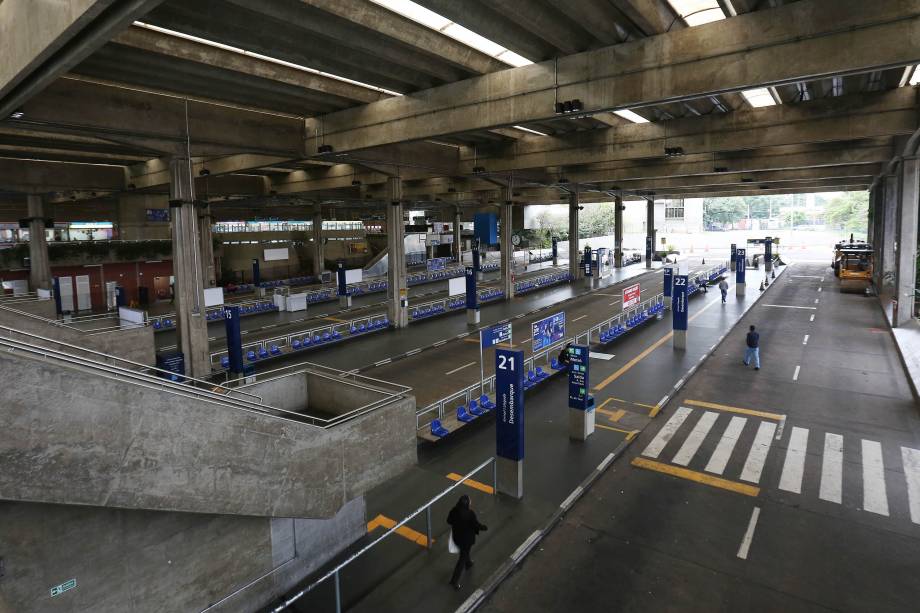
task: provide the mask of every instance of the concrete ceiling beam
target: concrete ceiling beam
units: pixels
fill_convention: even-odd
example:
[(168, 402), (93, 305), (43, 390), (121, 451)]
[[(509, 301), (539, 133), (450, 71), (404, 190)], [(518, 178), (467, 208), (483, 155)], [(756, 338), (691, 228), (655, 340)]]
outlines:
[(28, 193), (47, 193), (59, 191), (78, 190), (117, 191), (125, 188), (125, 172), (123, 167), (88, 164), (40, 161), (20, 159), (0, 158), (0, 190), (4, 190)]
[(649, 36), (663, 33), (672, 30), (685, 28), (686, 24), (679, 17), (667, 1), (661, 0), (611, 0), (613, 5), (619, 9), (644, 35)]
[(342, 151), (551, 119), (555, 100), (581, 99), (587, 113), (686, 100), (745, 89), (907, 65), (920, 62), (920, 46), (910, 43), (920, 38), (920, 0), (878, 0), (869, 4), (859, 0), (805, 0), (775, 9), (746, 14), (731, 19), (560, 58), (557, 63), (544, 62), (433, 88), (420, 95), (376, 102), (363, 107), (335, 112), (307, 122), (309, 132), (323, 130), (325, 142)]
[(162, 0), (68, 0), (61, 2), (52, 2), (28, 0), (7, 0), (0, 3), (0, 38), (3, 42), (3, 52), (0, 56), (0, 118), (4, 118), (107, 42), (115, 34), (162, 2)]

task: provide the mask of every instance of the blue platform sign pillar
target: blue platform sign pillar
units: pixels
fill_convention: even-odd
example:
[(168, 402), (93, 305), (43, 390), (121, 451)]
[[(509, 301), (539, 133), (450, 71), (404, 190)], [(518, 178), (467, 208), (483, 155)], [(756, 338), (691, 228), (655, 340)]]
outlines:
[(259, 261), (256, 257), (251, 260), (252, 264), (252, 281), (254, 286), (258, 287), (260, 283), (260, 272)]
[(476, 270), (472, 265), (465, 268), (466, 296), (466, 303), (467, 323), (470, 325), (477, 325), (480, 321), (480, 313), (477, 286)]
[(592, 251), (590, 247), (585, 247), (583, 255), (582, 269), (586, 282), (586, 287), (591, 287), (593, 270), (592, 255)]
[(552, 250), (552, 262), (554, 267), (558, 265), (558, 239), (554, 237), (551, 242)]
[(676, 275), (673, 280), (672, 299), (673, 345), (675, 349), (686, 349), (687, 343), (688, 315), (688, 299), (689, 275)]
[(730, 272), (736, 272), (736, 265), (737, 245), (734, 243), (731, 244), (730, 267)]
[(524, 374), (524, 355), (522, 350), (496, 349), (496, 356), (496, 482), (498, 492), (520, 499), (523, 495), (524, 423), (524, 396), (523, 392)]
[(346, 308), (350, 307), (352, 302), (347, 290), (347, 283), (345, 265), (343, 261), (338, 261), (336, 270), (337, 276), (337, 295), (338, 293), (340, 307)]
[(572, 345), (566, 349), (569, 360), (569, 397), (569, 439), (584, 441), (595, 431), (595, 421), (594, 398), (588, 392), (590, 386), (589, 377), (589, 347), (582, 345)]
[(244, 375), (244, 366), (240, 322), (240, 307), (236, 306), (225, 306), (224, 310), (226, 337), (229, 362), (229, 370), (233, 373), (240, 375)]
[(746, 249), (741, 248), (736, 250), (734, 261), (735, 262), (736, 282), (736, 296), (744, 296), (746, 291), (745, 287), (746, 261)]
[(672, 295), (672, 291), (674, 271), (672, 267), (665, 267), (663, 270), (663, 296), (666, 298), (670, 298)]
[(773, 241), (772, 237), (766, 237), (764, 241), (764, 254), (765, 272), (770, 273), (772, 270), (773, 266), (772, 247)]
[(472, 262), (475, 275), (477, 281), (482, 280), (481, 259), (481, 254), (478, 245), (472, 249)]
[(60, 282), (59, 277), (53, 277), (53, 294), (55, 305), (56, 312), (59, 316), (63, 314), (62, 303), (60, 289)]

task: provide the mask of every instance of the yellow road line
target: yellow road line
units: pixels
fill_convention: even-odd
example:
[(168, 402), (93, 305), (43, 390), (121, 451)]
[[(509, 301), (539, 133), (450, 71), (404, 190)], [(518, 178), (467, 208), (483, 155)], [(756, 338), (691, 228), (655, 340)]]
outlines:
[(610, 402), (614, 400), (612, 397), (605, 400), (604, 400), (602, 404), (598, 407), (597, 406), (597, 410), (601, 410)]
[[(470, 487), (489, 494), (495, 493), (493, 487), (471, 479), (462, 482), (466, 485)], [(448, 473), (447, 478), (454, 481), (459, 481), (464, 477), (456, 473)]]
[[(427, 547), (428, 543), (427, 536), (404, 525), (397, 529), (396, 533), (413, 542), (423, 547)], [(383, 527), (387, 529), (391, 529), (396, 525), (396, 521), (384, 515), (379, 515), (367, 524), (367, 531), (370, 532), (379, 527)], [(435, 543), (434, 538), (431, 543)]]
[(605, 425), (601, 424), (595, 424), (595, 427), (627, 434), (626, 440), (631, 440), (640, 433), (638, 430), (628, 430)]
[[(672, 338), (673, 330), (656, 341), (637, 356), (628, 362), (622, 367), (595, 386), (593, 390), (598, 392), (627, 372), (651, 353), (660, 346)], [(719, 301), (715, 299), (694, 314), (688, 321), (692, 321), (710, 307)]]
[(776, 413), (761, 411), (702, 401), (694, 400), (684, 400), (683, 404), (707, 408), (753, 416), (781, 421), (786, 415)]
[(654, 409), (656, 405), (652, 405), (636, 402), (631, 402), (631, 404), (642, 407), (650, 409)]
[(631, 465), (662, 473), (718, 488), (753, 497), (757, 497), (761, 491), (759, 487), (728, 480), (680, 467), (670, 465), (640, 457), (632, 459)]
[(610, 420), (616, 422), (624, 416), (626, 412), (623, 408), (615, 411), (608, 410), (599, 407), (595, 410), (608, 416)]
[(345, 320), (329, 316), (327, 316), (322, 319), (324, 319), (340, 323), (347, 323), (347, 320)]

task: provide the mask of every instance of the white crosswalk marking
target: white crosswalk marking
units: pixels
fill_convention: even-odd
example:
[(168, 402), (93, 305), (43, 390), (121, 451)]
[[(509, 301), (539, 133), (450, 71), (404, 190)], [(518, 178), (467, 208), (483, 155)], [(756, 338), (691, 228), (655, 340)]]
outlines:
[(643, 451), (641, 455), (656, 459), (692, 411), (692, 409), (681, 406), (675, 412), (656, 435), (646, 448)]
[(909, 507), (911, 519), (914, 523), (920, 524), (920, 451), (911, 448), (901, 447), (902, 460), (905, 477), (907, 483)]
[(862, 439), (863, 497), (863, 509), (880, 515), (889, 516), (884, 467), (881, 444), (878, 442)]
[(831, 433), (825, 433), (825, 437), (819, 498), (823, 500), (840, 504), (842, 500), (843, 439), (842, 435)]
[(772, 442), (772, 438), (776, 428), (776, 424), (772, 422), (761, 422), (741, 474), (741, 479), (752, 483), (758, 483), (760, 479), (767, 456)]
[(719, 416), (717, 412), (707, 411), (700, 419), (687, 437), (679, 450), (672, 460), (673, 463), (684, 466), (688, 465), (697, 451)]
[(746, 423), (747, 419), (745, 418), (734, 416), (731, 420), (705, 468), (705, 471), (721, 475), (724, 471), (736, 444)]
[(804, 465), (807, 449), (809, 429), (793, 427), (791, 433), (788, 447), (778, 489), (795, 493), (801, 493), (802, 483), (804, 472)]

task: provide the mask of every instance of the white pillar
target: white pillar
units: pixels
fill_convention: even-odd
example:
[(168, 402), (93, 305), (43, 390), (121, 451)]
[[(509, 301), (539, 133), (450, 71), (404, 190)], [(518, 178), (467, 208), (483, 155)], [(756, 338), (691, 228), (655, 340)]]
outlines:
[(655, 239), (656, 235), (655, 230), (655, 207), (654, 198), (647, 199), (647, 218), (646, 222), (647, 238), (647, 246), (650, 238), (651, 246), (651, 252), (646, 254), (646, 267), (651, 269), (655, 251)]
[(615, 268), (623, 268), (623, 220), (624, 204), (621, 196), (615, 196), (615, 203), (614, 254), (614, 264)]
[(322, 226), (322, 213), (320, 205), (316, 205), (314, 210), (312, 222), (313, 254), (313, 275), (319, 278), (325, 268), (324, 257), (324, 250)]
[(579, 265), (578, 261), (580, 252), (579, 247), (579, 199), (577, 190), (569, 194), (569, 224), (568, 228), (569, 238), (569, 271), (573, 279), (576, 280), (582, 277), (582, 269)]
[(402, 186), (400, 177), (389, 177), (387, 185), (388, 194), (387, 217), (388, 263), (388, 279), (387, 304), (388, 316), (392, 326), (399, 328), (408, 327), (408, 292), (406, 276), (405, 243), (405, 227), (403, 217)]
[(917, 242), (918, 234), (918, 199), (920, 199), (920, 158), (908, 158), (903, 160), (900, 171), (900, 209), (898, 217), (897, 251), (897, 298), (898, 304), (897, 314), (891, 325), (899, 326), (909, 322), (913, 315), (915, 298)]
[(500, 239), (502, 287), (506, 301), (514, 297), (513, 270), (514, 259), (513, 255), (512, 232), (512, 210), (513, 204), (511, 200), (511, 190), (507, 188), (506, 198), (501, 206), (501, 230)]

